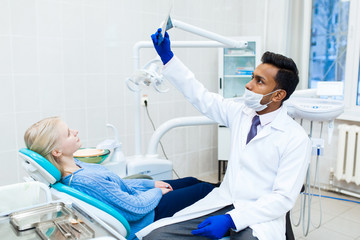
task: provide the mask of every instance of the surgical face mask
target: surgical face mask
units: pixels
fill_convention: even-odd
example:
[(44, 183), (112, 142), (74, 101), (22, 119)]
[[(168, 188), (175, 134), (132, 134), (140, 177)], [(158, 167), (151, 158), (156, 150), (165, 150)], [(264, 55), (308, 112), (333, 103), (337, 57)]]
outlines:
[(280, 90), (281, 89), (278, 89), (274, 91), (264, 95), (253, 92), (245, 88), (245, 92), (243, 96), (244, 102), (246, 106), (256, 111), (256, 112), (264, 110), (272, 101), (269, 102), (265, 104), (264, 105), (260, 103), (263, 97), (271, 94)]

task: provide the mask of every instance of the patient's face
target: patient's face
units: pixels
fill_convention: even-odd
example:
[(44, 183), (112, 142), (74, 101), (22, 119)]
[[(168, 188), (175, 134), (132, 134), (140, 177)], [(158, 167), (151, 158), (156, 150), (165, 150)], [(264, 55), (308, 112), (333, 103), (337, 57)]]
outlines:
[(61, 151), (63, 156), (70, 156), (72, 157), (74, 152), (78, 150), (81, 146), (82, 145), (78, 136), (78, 130), (70, 129), (65, 122), (61, 121), (60, 121), (57, 128), (59, 132), (58, 145), (58, 150), (60, 150)]

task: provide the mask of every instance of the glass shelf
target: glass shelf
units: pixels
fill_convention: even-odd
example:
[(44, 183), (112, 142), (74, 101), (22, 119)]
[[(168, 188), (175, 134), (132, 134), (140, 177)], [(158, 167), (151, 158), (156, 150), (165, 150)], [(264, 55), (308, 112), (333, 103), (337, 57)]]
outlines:
[(231, 78), (249, 78), (250, 77), (251, 79), (252, 75), (224, 75), (224, 78), (230, 77)]
[(240, 54), (224, 54), (224, 57), (254, 57), (257, 55), (253, 54), (242, 54), (244, 55)]
[(228, 77), (224, 78), (224, 83), (223, 94), (224, 98), (233, 98), (242, 96), (244, 93), (245, 85), (250, 81), (252, 76), (238, 75), (236, 75), (232, 77)]
[(244, 94), (245, 85), (251, 80), (252, 74), (256, 67), (256, 46), (257, 42), (252, 40), (253, 41), (248, 41), (248, 47), (243, 49), (233, 48), (224, 48), (221, 54), (223, 55), (222, 64), (222, 94), (224, 98), (230, 98), (239, 97)]

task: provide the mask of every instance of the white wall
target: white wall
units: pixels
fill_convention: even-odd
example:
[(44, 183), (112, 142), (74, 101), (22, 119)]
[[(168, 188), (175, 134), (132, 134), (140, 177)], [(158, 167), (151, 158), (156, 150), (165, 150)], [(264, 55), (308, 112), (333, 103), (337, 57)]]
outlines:
[[(18, 148), (24, 147), (23, 134), (31, 124), (45, 117), (56, 115), (62, 117), (70, 127), (80, 130), (80, 137), (85, 146), (93, 146), (107, 137), (105, 124), (109, 122), (115, 124), (119, 129), (126, 156), (134, 155), (134, 136), (133, 95), (125, 86), (124, 79), (132, 74), (132, 47), (136, 41), (150, 40), (150, 35), (155, 31), (166, 14), (170, 1), (162, 0), (0, 0), (0, 133), (0, 185), (22, 181), (23, 174), (17, 155)], [(246, 35), (264, 35), (264, 1), (228, 0), (175, 0), (172, 17), (185, 22), (228, 36)], [(163, 138), (164, 147), (180, 176), (195, 175), (217, 171), (217, 133), (215, 125), (174, 129)], [(149, 110), (156, 125), (174, 117), (197, 115), (196, 110), (176, 91), (172, 89), (169, 93), (160, 95), (151, 90), (144, 91), (149, 95)], [(217, 91), (217, 51), (213, 49), (200, 50), (196, 49), (174, 49), (175, 53), (195, 72), (197, 77), (212, 91)], [(153, 131), (142, 108), (143, 149), (147, 148), (146, 144)], [(169, 31), (172, 40), (201, 39), (179, 30)], [(155, 55), (154, 49), (143, 50), (141, 56), (143, 64)], [(276, 3), (284, 0), (271, 1), (270, 7), (275, 9)], [(272, 39), (272, 35), (268, 33), (267, 40)], [(269, 46), (273, 51), (277, 48)]]

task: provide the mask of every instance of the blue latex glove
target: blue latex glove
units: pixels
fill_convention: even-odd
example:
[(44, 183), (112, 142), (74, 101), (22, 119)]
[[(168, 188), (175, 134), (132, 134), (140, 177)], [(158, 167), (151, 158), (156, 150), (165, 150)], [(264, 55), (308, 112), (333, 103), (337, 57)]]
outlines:
[(227, 215), (221, 215), (209, 217), (202, 222), (198, 225), (198, 229), (192, 231), (192, 234), (195, 235), (207, 237), (213, 239), (219, 239), (223, 237), (227, 231), (231, 228), (236, 228), (234, 223), (230, 215), (226, 214)]
[(151, 35), (152, 40), (155, 48), (162, 61), (164, 65), (169, 61), (170, 61), (174, 54), (173, 53), (171, 50), (170, 45), (170, 40), (169, 36), (167, 32), (165, 32), (165, 36), (164, 39), (161, 33), (161, 28), (159, 28), (156, 33)]

